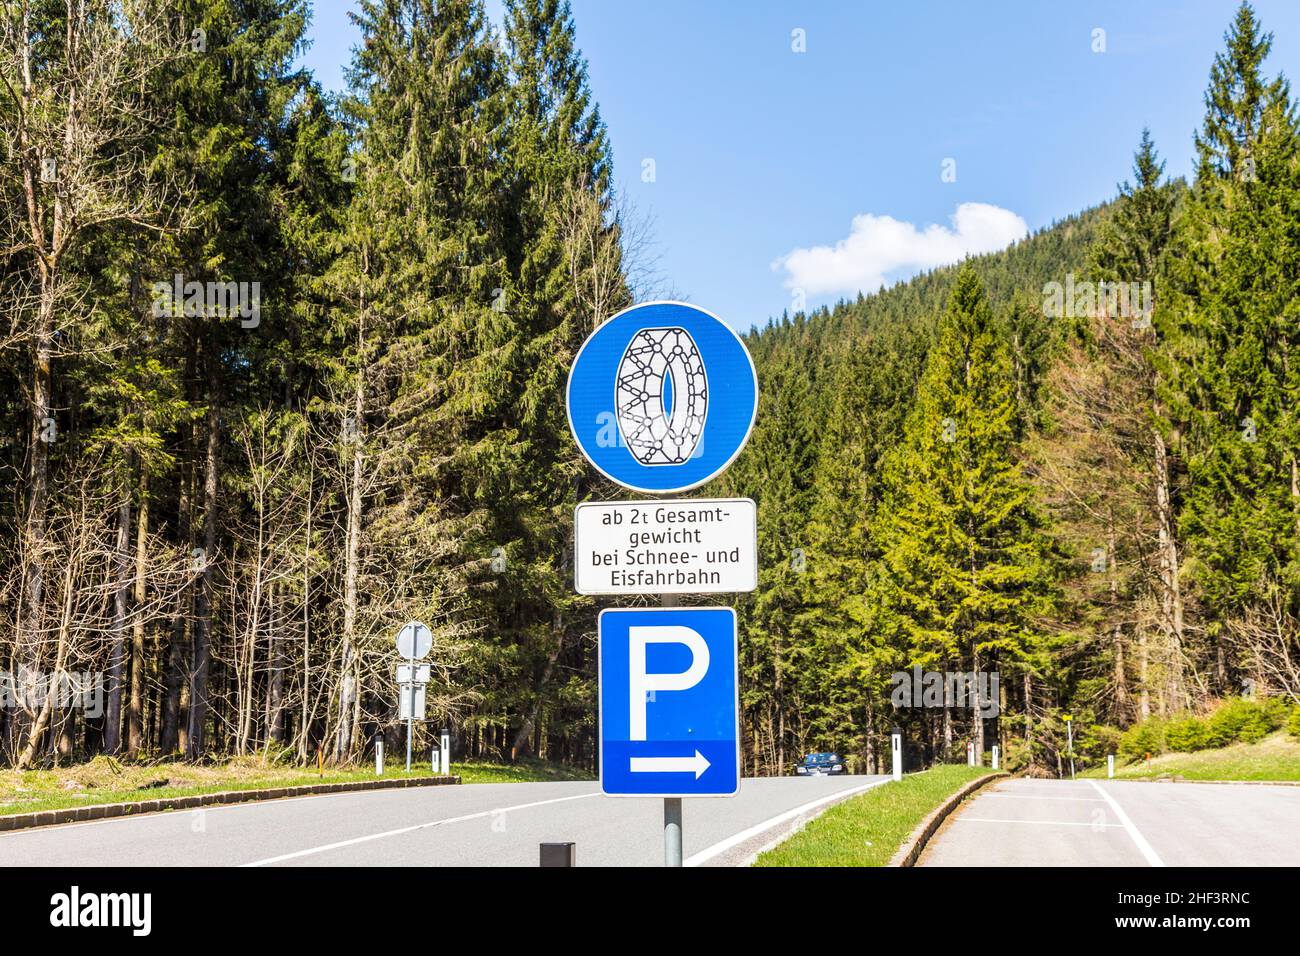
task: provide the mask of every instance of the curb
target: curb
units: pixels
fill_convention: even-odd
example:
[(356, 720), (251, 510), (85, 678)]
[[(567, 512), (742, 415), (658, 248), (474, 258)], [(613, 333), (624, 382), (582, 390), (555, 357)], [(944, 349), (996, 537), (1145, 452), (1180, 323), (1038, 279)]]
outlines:
[(942, 805), (930, 813), (914, 831), (906, 843), (896, 852), (887, 865), (891, 867), (911, 867), (915, 865), (925, 847), (940, 825), (955, 808), (970, 795), (992, 781), (1011, 777), (1007, 771), (999, 771), (982, 777), (968, 784), (952, 796)]
[(429, 777), (381, 779), (259, 789), (228, 791), (123, 803), (91, 805), (10, 815), (0, 815), (0, 832), (80, 822), (215, 805), (226, 805), (308, 795), (460, 784), (459, 775)]

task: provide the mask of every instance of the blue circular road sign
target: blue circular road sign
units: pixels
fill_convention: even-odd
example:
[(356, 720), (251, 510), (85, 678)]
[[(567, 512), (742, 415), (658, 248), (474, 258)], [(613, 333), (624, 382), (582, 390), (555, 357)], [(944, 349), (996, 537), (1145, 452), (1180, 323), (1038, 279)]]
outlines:
[(613, 316), (588, 337), (575, 358), (567, 389), (567, 416), (576, 441), (586, 457), (605, 476), (629, 489), (649, 493), (676, 493), (694, 488), (717, 476), (729, 466), (747, 442), (756, 416), (758, 389), (753, 361), (740, 338), (727, 324), (702, 308), (679, 302), (653, 302), (635, 306)]

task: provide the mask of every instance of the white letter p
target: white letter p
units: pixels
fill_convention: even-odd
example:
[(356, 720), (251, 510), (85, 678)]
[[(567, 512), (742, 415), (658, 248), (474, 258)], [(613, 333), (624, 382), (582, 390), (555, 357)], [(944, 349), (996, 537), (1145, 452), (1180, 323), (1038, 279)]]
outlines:
[[(708, 647), (701, 635), (693, 629), (679, 625), (658, 625), (654, 626), (633, 626), (629, 627), (630, 653), (630, 740), (643, 741), (647, 739), (646, 718), (647, 696), (650, 692), (686, 690), (698, 684), (708, 670), (710, 658)], [(646, 673), (647, 646), (653, 643), (677, 643), (688, 647), (692, 653), (692, 661), (687, 670), (677, 673)]]

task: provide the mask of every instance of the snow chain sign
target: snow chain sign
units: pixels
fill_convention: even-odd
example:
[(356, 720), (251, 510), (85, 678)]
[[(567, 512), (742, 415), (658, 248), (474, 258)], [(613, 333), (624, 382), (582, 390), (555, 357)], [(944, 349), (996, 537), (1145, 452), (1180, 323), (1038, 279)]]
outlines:
[(677, 500), (594, 502), (579, 504), (575, 510), (575, 586), (579, 594), (708, 593), (753, 591), (757, 586), (756, 507), (751, 499), (681, 499)]
[(566, 393), (569, 422), (580, 449), (596, 469), (615, 482), (637, 492), (672, 494), (695, 488), (722, 473), (738, 455), (750, 436), (757, 410), (757, 377), (749, 353), (736, 333), (716, 316), (694, 306), (676, 302), (655, 302), (635, 306), (610, 318), (585, 341), (574, 361)]

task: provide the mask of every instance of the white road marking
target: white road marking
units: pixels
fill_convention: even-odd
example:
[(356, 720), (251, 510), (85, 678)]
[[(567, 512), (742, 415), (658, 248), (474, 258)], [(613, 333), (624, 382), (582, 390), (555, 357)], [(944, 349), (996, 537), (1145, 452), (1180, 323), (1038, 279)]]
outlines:
[(1099, 798), (1087, 797), (1073, 797), (1041, 796), (1022, 794), (1013, 794), (990, 791), (981, 795), (981, 799), (986, 799), (995, 797), (1000, 798), (1026, 799), (1033, 800), (1055, 800), (1089, 802), (1105, 802)]
[(1131, 838), (1150, 866), (1155, 867), (1165, 867), (1164, 863), (1154, 849), (1141, 834), (1124, 811), (1111, 795), (1094, 781), (1088, 781), (1109, 805), (1128, 833)]
[(598, 792), (577, 795), (531, 802), (507, 807), (503, 807), (424, 823), (368, 835), (306, 849), (243, 864), (242, 867), (259, 867), (384, 838), (438, 826), (462, 822), (539, 806), (587, 798), (602, 795)]
[(823, 805), (849, 797), (890, 781), (890, 777), (863, 785), (847, 789), (807, 803), (766, 820), (713, 845), (687, 858), (682, 864), (686, 867), (697, 867), (725, 852), (773, 828), (796, 818)]
[(1009, 819), (985, 818), (973, 818), (964, 816), (954, 817), (954, 822), (971, 822), (1005, 824), (1020, 824), (1070, 826), (1105, 827), (1122, 828), (1123, 824), (1068, 821)]

